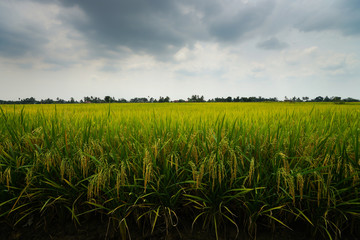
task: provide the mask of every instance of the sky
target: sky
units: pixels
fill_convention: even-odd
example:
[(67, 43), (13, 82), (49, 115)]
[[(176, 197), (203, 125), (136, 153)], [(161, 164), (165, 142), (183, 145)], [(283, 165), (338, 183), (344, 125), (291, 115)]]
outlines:
[(108, 95), (116, 98), (151, 97), (169, 96), (172, 100), (185, 99), (193, 95), (203, 95), (206, 99), (231, 96), (249, 97), (254, 96), (285, 98), (294, 96), (301, 97), (334, 96), (360, 98), (360, 0), (128, 0), (0, 0), (0, 100), (15, 100), (34, 96), (37, 100), (57, 97), (67, 100), (74, 97), (77, 101), (88, 95), (103, 98)]

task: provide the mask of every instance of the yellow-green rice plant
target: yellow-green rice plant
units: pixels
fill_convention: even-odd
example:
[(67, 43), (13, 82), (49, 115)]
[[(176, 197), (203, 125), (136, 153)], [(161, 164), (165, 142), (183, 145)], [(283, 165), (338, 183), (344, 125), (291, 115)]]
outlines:
[(6, 186), (8, 190), (10, 190), (11, 176), (11, 169), (12, 168), (8, 167), (3, 171), (2, 176), (2, 181), (0, 181), (6, 183)]
[(197, 167), (191, 160), (189, 163), (189, 164), (191, 167), (193, 179), (192, 179), (194, 183), (193, 187), (196, 189), (197, 189), (201, 186), (203, 177), (204, 175), (205, 165), (203, 162), (200, 166), (198, 170)]
[(150, 182), (152, 180), (153, 170), (153, 163), (148, 151), (149, 150), (145, 150), (145, 155), (143, 161), (143, 171), (144, 187), (144, 191), (146, 191), (148, 182)]
[(300, 195), (300, 200), (304, 199), (303, 198), (304, 184), (304, 179), (301, 173), (297, 173), (296, 177), (297, 189), (299, 191)]
[(213, 229), (214, 235), (219, 238), (225, 223), (231, 223), (236, 229), (241, 225), (253, 232), (256, 226), (277, 227), (290, 227), (298, 221), (305, 223), (311, 231), (331, 239), (360, 222), (359, 173), (359, 144), (360, 114), (359, 104), (336, 105), (329, 103), (187, 103), (181, 104), (171, 103), (155, 104), (92, 104), (1, 106), (0, 119), (0, 182), (0, 216), (14, 217), (14, 221), (19, 223), (36, 214), (63, 214), (76, 222), (89, 214), (98, 213), (118, 221), (121, 231), (136, 231), (130, 222), (142, 216), (139, 222), (151, 230), (170, 228), (178, 220), (202, 225), (206, 230)]
[(252, 178), (254, 177), (255, 169), (255, 159), (253, 158), (252, 157), (249, 165), (249, 169), (247, 179), (248, 177), (249, 186), (253, 185), (252, 184)]
[(238, 166), (238, 162), (235, 152), (232, 150), (230, 150), (230, 159), (229, 163), (230, 173), (231, 178), (230, 179), (230, 185), (234, 184), (233, 183), (237, 178)]

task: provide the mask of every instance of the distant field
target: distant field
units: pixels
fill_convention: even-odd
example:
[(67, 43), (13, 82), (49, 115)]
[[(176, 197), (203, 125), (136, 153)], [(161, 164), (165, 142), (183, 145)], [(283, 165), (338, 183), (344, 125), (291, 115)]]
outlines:
[(188, 223), (195, 228), (211, 231), (214, 237), (222, 239), (230, 227), (229, 233), (245, 232), (254, 237), (259, 228), (273, 229), (301, 227), (308, 233), (330, 239), (343, 233), (359, 234), (360, 200), (360, 161), (359, 157), (360, 113), (360, 104), (303, 103), (149, 103), (145, 104), (81, 104), (9, 106), (1, 104), (0, 124), (0, 215), (4, 221), (21, 226), (35, 220), (39, 222), (64, 221), (70, 219), (76, 224), (81, 224), (87, 216), (100, 215), (109, 220), (123, 239), (138, 229), (148, 234), (160, 232), (164, 235), (176, 228), (182, 229)]

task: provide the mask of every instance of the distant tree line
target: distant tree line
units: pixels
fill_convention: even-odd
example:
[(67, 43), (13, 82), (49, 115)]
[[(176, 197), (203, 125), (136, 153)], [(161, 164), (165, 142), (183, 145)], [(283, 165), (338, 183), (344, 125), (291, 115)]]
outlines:
[[(82, 103), (153, 103), (176, 102), (282, 102), (275, 97), (271, 98), (257, 97), (234, 97), (234, 98), (230, 96), (225, 98), (223, 97), (218, 97), (211, 99), (205, 101), (204, 96), (197, 95), (193, 95), (186, 100), (182, 99), (175, 100), (171, 100), (169, 96), (163, 97), (160, 96), (158, 99), (151, 97), (136, 97), (129, 100), (122, 98), (116, 99), (110, 96), (106, 96), (102, 99), (98, 97), (88, 96), (85, 97), (79, 101), (76, 100), (72, 97), (68, 100), (57, 98), (54, 100), (49, 98), (45, 99), (37, 100), (33, 97), (15, 100), (0, 100), (0, 104), (59, 104)], [(350, 97), (343, 99), (337, 96), (330, 97), (326, 96), (326, 97), (319, 96), (312, 99), (308, 97), (296, 97), (288, 98), (286, 95), (284, 102), (332, 102), (336, 103), (355, 102), (359, 102), (360, 100)]]
[(285, 102), (332, 102), (336, 103), (355, 102), (359, 102), (360, 100), (354, 98), (348, 97), (343, 99), (340, 97), (336, 96), (330, 97), (326, 96), (326, 97), (319, 96), (314, 98), (315, 99), (311, 99), (308, 97), (303, 97), (300, 99), (299, 97), (287, 98), (285, 95)]

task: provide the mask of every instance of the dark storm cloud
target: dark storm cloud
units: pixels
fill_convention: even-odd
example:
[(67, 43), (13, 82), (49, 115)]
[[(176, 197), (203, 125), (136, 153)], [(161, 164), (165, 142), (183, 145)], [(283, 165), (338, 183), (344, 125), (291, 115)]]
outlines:
[(271, 12), (274, 4), (270, 1), (259, 1), (259, 4), (246, 4), (239, 2), (235, 4), (236, 10), (228, 15), (229, 6), (221, 4), (221, 1), (185, 1), (163, 0), (135, 0), (115, 1), (81, 0), (77, 1), (63, 0), (64, 6), (69, 7), (77, 6), (85, 13), (86, 21), (78, 21), (78, 19), (70, 19), (66, 20), (80, 32), (85, 35), (91, 49), (97, 49), (96, 55), (110, 51), (115, 51), (119, 47), (126, 47), (137, 53), (148, 53), (159, 58), (170, 56), (184, 46), (191, 47), (195, 41), (207, 41), (215, 40), (221, 42), (230, 42), (239, 41), (249, 33), (262, 26)]
[(43, 31), (39, 28), (29, 23), (25, 23), (20, 26), (12, 26), (13, 17), (11, 17), (11, 13), (8, 8), (0, 8), (0, 55), (6, 57), (12, 58), (24, 56), (26, 54), (37, 55), (39, 51), (41, 51), (42, 46), (48, 42)]
[(174, 52), (187, 43), (191, 44), (194, 39), (201, 38), (201, 30), (197, 28), (199, 23), (195, 16), (190, 13), (181, 13), (177, 2), (169, 0), (146, 0), (104, 1), (92, 0), (64, 1), (60, 2), (66, 5), (63, 6), (79, 6), (84, 12), (86, 16), (86, 21), (77, 21), (77, 19), (67, 19), (78, 31), (85, 35), (90, 45), (95, 48), (111, 51), (115, 51), (119, 47), (126, 47), (136, 52), (144, 52), (156, 55), (165, 55), (169, 52)]
[(303, 18), (298, 22), (294, 25), (300, 30), (305, 31), (314, 31), (335, 30), (339, 31), (345, 35), (355, 35), (360, 34), (360, 0), (347, 0), (345, 1), (338, 1), (323, 7), (323, 8), (309, 10), (307, 13), (303, 14)]
[(276, 37), (273, 37), (265, 41), (258, 43), (257, 46), (259, 48), (267, 50), (281, 50), (288, 47), (288, 44), (284, 42), (279, 41)]
[(45, 42), (46, 40), (32, 36), (30, 34), (18, 32), (14, 31), (14, 32), (3, 29), (0, 26), (0, 54), (3, 56), (12, 58), (13, 57), (20, 57), (28, 53), (35, 53), (40, 46), (41, 42)]
[(262, 27), (267, 18), (272, 12), (273, 6), (274, 8), (274, 3), (271, 1), (266, 2), (260, 1), (261, 4), (253, 5), (242, 5), (240, 9), (234, 14), (226, 15), (220, 15), (220, 17), (215, 17), (213, 20), (211, 16), (207, 19), (210, 24), (208, 26), (211, 35), (215, 36), (218, 40), (226, 42), (230, 42), (238, 40), (250, 33)]

